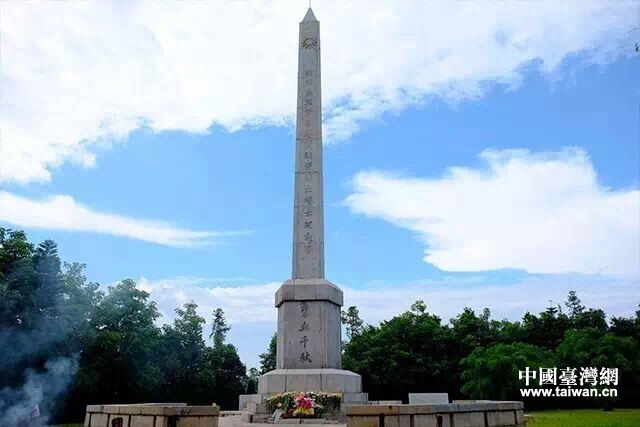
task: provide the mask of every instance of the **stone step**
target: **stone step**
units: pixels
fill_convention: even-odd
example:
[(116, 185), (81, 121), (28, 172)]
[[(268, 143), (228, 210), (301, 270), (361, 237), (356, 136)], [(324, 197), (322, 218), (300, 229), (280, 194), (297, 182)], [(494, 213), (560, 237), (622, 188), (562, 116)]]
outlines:
[(249, 401), (251, 402), (248, 402), (246, 407), (246, 411), (252, 414), (268, 414), (268, 409), (266, 404), (264, 403), (260, 403), (253, 401)]

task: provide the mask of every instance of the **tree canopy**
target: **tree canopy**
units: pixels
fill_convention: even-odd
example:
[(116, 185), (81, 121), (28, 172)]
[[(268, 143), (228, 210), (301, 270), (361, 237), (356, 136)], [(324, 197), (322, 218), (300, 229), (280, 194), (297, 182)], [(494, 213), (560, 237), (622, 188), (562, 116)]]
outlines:
[(0, 426), (18, 422), (21, 413), (30, 414), (34, 404), (39, 404), (43, 416), (53, 421), (73, 421), (82, 419), (86, 404), (102, 403), (183, 401), (192, 404), (210, 404), (214, 401), (224, 408), (236, 408), (238, 395), (247, 391), (247, 373), (235, 347), (225, 342), (228, 329), (222, 308), (215, 311), (213, 330), (213, 346), (207, 346), (203, 338), (204, 318), (197, 313), (197, 304), (189, 302), (177, 308), (172, 323), (159, 326), (160, 313), (150, 295), (137, 287), (134, 281), (125, 279), (101, 292), (99, 284), (86, 280), (84, 264), (61, 262), (55, 242), (47, 240), (37, 245), (29, 242), (24, 232), (0, 228), (0, 346), (4, 352), (0, 366)]

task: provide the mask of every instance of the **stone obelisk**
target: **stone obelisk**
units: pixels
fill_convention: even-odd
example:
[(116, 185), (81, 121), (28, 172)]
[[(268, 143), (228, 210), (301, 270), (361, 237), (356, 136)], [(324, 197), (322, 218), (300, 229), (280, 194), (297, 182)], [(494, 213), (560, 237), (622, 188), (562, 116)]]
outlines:
[(262, 395), (287, 391), (316, 391), (341, 392), (345, 401), (366, 401), (366, 394), (361, 393), (361, 376), (341, 369), (341, 332), (340, 309), (343, 303), (342, 291), (324, 278), (323, 172), (322, 154), (321, 53), (319, 23), (310, 8), (300, 24), (298, 52), (298, 85), (296, 135), (293, 247), (292, 278), (284, 283), (276, 293), (275, 305), (278, 309), (277, 344), (277, 369), (259, 377), (258, 393)]

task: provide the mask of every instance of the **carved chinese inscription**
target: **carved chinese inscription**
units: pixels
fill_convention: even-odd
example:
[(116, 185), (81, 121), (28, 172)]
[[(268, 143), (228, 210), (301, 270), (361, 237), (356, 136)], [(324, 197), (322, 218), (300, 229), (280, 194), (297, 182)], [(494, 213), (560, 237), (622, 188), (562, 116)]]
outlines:
[(306, 301), (300, 302), (300, 313), (302, 321), (299, 330), (301, 333), (298, 343), (302, 345), (299, 361), (302, 363), (312, 363), (311, 356), (307, 350), (307, 346), (309, 339), (307, 333), (310, 329), (310, 326), (307, 321), (309, 314), (310, 309), (309, 305)]

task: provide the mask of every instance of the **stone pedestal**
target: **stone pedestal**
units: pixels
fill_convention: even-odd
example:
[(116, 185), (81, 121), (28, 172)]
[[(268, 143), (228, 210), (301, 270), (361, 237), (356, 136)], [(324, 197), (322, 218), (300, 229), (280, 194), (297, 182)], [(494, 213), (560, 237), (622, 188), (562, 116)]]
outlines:
[(341, 369), (341, 332), (340, 309), (343, 303), (343, 293), (337, 286), (324, 279), (292, 279), (285, 282), (277, 291), (275, 297), (275, 305), (278, 310), (277, 350), (276, 369), (258, 378), (258, 394), (243, 398), (250, 401), (246, 407), (245, 420), (253, 422), (266, 420), (269, 416), (264, 401), (269, 395), (286, 392), (305, 392), (316, 391), (342, 393), (342, 414), (349, 404), (368, 402), (368, 395), (362, 392), (362, 384), (361, 375)]
[(277, 352), (276, 369), (260, 377), (258, 381), (258, 394), (271, 394), (289, 391), (318, 391), (362, 394), (362, 385), (360, 375), (341, 369), (341, 332), (340, 309), (343, 303), (343, 293), (337, 286), (324, 279), (292, 279), (285, 282), (277, 291), (275, 297), (275, 305), (278, 309)]
[(292, 279), (285, 282), (275, 294), (275, 305), (278, 309), (277, 350), (276, 369), (306, 369), (341, 368), (341, 330), (340, 309), (343, 303), (343, 295), (340, 289), (325, 279)]

